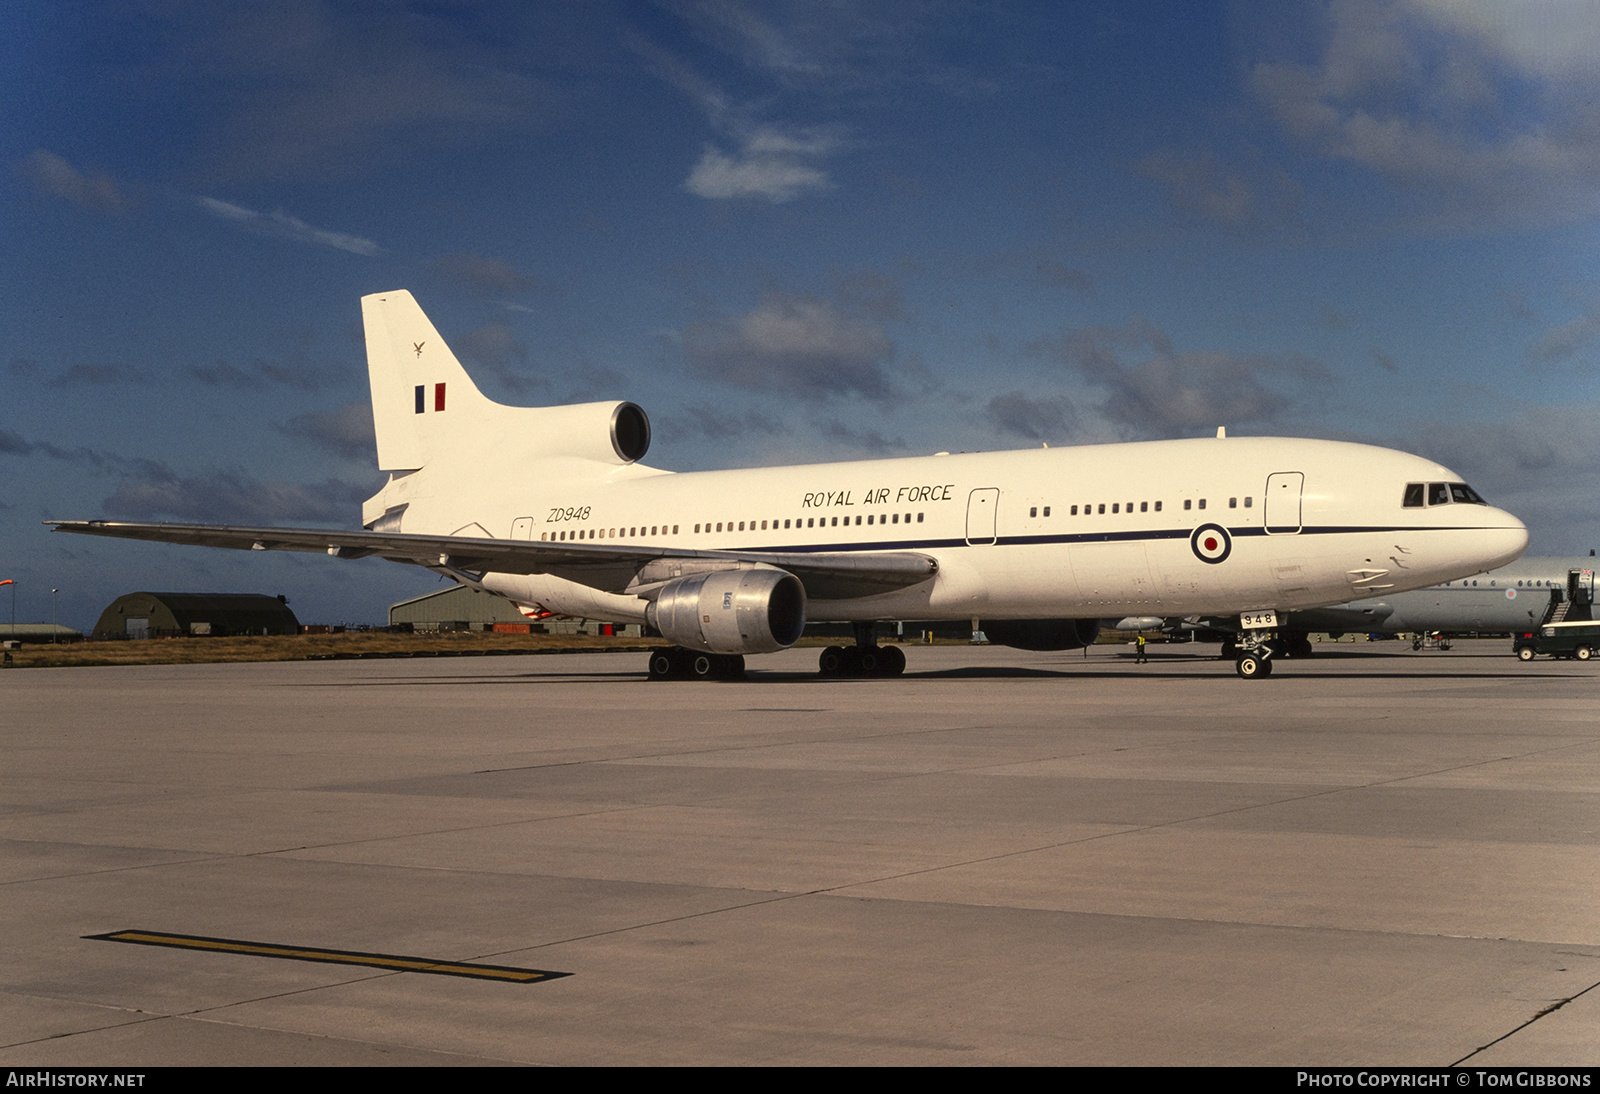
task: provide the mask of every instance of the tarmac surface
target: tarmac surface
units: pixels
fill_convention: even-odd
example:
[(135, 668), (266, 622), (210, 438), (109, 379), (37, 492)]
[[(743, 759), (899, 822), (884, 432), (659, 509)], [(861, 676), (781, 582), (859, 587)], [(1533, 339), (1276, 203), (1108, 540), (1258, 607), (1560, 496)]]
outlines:
[[(1117, 646), (1053, 655), (992, 648), (908, 647), (908, 675), (890, 680), (821, 680), (812, 649), (753, 659), (746, 683), (647, 682), (642, 654), (19, 670), (0, 675), (0, 1065), (679, 1063), (1600, 1065), (1600, 667), (1563, 661), (1515, 662), (1504, 640), (1415, 653), (1400, 643), (1325, 646), (1264, 680), (1242, 681), (1205, 646), (1154, 646), (1147, 666)], [(86, 938), (124, 929), (568, 973), (526, 984)]]

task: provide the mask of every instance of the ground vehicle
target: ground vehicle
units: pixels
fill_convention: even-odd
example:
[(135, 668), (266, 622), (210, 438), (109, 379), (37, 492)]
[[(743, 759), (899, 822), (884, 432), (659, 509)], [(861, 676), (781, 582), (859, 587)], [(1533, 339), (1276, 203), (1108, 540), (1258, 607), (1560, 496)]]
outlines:
[(1531, 632), (1519, 633), (1514, 640), (1514, 650), (1519, 660), (1528, 661), (1541, 654), (1587, 661), (1600, 652), (1600, 622), (1585, 620), (1548, 623)]
[(1531, 630), (1517, 633), (1512, 650), (1521, 661), (1529, 661), (1541, 653), (1587, 661), (1600, 651), (1600, 623), (1592, 619), (1594, 598), (1594, 569), (1573, 569), (1569, 571), (1566, 590), (1552, 589), (1549, 607), (1539, 625)]

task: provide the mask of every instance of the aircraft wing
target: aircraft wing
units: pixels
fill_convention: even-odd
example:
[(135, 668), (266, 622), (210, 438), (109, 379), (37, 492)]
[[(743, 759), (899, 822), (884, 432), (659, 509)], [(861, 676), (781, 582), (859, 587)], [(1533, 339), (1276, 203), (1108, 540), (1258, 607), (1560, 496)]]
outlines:
[(892, 591), (931, 579), (939, 568), (934, 557), (915, 552), (806, 552), (708, 551), (636, 545), (567, 542), (557, 543), (461, 536), (333, 530), (100, 521), (45, 521), (54, 531), (192, 545), (249, 550), (281, 550), (321, 553), (344, 559), (378, 556), (390, 561), (473, 572), (548, 574), (611, 592), (633, 591), (648, 597), (665, 582), (685, 574), (763, 564), (786, 570), (800, 579), (811, 599), (845, 599)]

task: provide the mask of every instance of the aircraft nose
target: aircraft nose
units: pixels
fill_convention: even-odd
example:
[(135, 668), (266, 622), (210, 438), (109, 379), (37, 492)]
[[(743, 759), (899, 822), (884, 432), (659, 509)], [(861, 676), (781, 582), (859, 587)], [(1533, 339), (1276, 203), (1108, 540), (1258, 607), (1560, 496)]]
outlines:
[(1485, 556), (1484, 569), (1494, 569), (1518, 559), (1526, 550), (1530, 541), (1529, 533), (1521, 520), (1506, 511), (1490, 508), (1486, 514), (1478, 535)]

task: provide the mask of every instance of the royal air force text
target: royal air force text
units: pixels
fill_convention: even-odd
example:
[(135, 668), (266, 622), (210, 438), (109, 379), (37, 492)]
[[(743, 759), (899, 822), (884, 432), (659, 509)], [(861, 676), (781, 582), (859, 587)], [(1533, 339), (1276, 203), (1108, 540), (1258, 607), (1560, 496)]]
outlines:
[(809, 492), (803, 495), (801, 503), (802, 508), (818, 508), (856, 505), (858, 496), (862, 505), (896, 505), (937, 502), (954, 500), (952, 493), (956, 484), (938, 485), (916, 485), (870, 488), (859, 493), (852, 490), (824, 491)]

